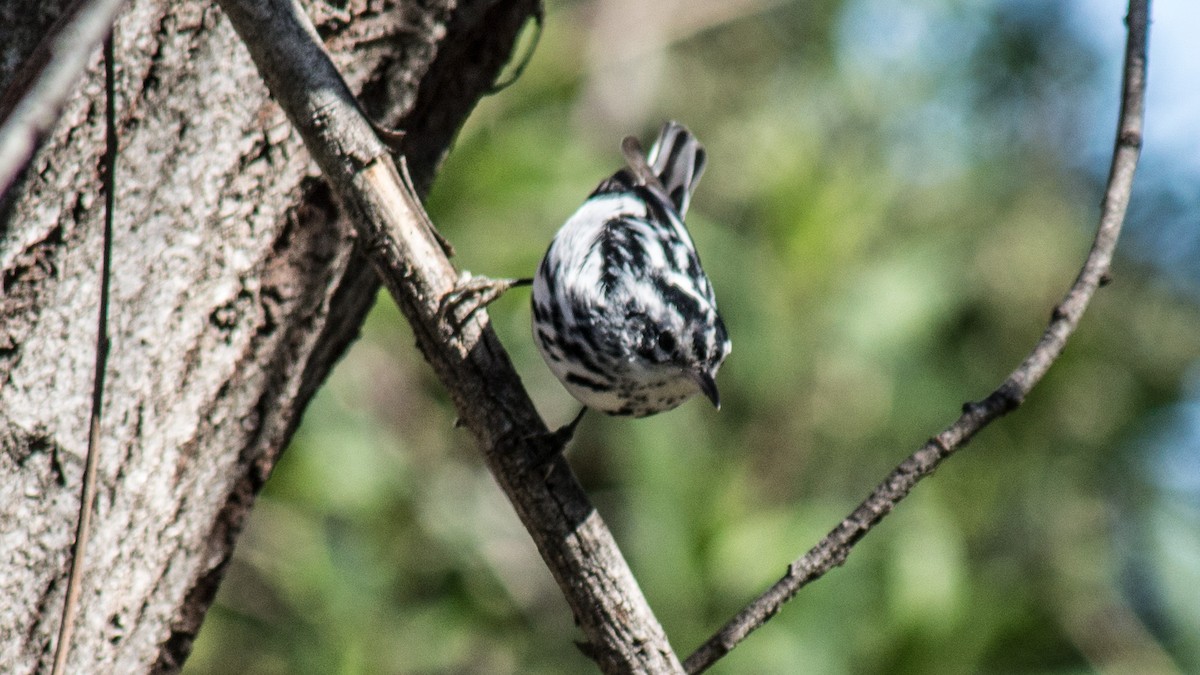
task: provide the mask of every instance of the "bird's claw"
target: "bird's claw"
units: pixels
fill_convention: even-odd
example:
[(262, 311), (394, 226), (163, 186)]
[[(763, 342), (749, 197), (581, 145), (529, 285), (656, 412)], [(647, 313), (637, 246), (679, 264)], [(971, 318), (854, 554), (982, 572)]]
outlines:
[(406, 130), (387, 127), (373, 119), (367, 118), (370, 124), (377, 137), (392, 153), (403, 154), (403, 143), (407, 134)]
[(542, 441), (533, 443), (538, 453), (531, 464), (533, 468), (545, 468), (545, 478), (548, 478), (553, 467), (553, 460), (563, 453), (567, 445), (573, 438), (576, 429), (587, 411), (586, 407), (581, 410), (571, 422), (555, 430), (530, 440), (535, 441)]
[(449, 322), (456, 331), (477, 314), (513, 287), (531, 285), (533, 280), (527, 279), (476, 277), (467, 272), (463, 272), (454, 288), (443, 296), (439, 304), (438, 316), (439, 322)]

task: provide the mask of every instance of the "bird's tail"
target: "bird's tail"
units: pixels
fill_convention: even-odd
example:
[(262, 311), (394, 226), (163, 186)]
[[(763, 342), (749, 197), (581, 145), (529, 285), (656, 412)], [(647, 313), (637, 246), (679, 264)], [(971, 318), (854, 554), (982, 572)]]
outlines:
[(665, 123), (649, 153), (647, 159), (653, 171), (658, 177), (675, 207), (681, 217), (686, 213), (691, 197), (704, 171), (706, 164), (706, 152), (695, 136), (690, 133), (686, 127), (674, 121)]

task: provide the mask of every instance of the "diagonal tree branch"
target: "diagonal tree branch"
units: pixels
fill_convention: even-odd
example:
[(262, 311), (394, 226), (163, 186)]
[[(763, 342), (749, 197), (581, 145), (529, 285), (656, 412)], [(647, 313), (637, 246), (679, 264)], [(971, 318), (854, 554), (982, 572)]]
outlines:
[[(117, 123), (124, 151), (116, 191), (113, 298), (109, 353), (92, 533), (68, 672), (174, 672), (186, 657), (223, 574), (246, 516), (317, 387), (359, 329), (380, 285), (324, 182), (312, 178), (312, 160), (268, 93), (226, 17), (208, 0), (124, 2), (116, 38)], [(93, 49), (87, 67), (29, 167), (0, 200), (0, 475), (0, 596), (0, 662), (6, 672), (49, 672), (70, 564), (73, 526), (78, 516), (96, 336), (94, 318), (103, 211), (103, 66)], [(502, 69), (535, 2), (476, 0), (328, 3), (303, 0), (365, 107), (391, 125), (407, 114), (413, 180), (426, 185), (466, 115)], [(11, 0), (0, 4), (0, 89), (9, 90), (52, 24), (74, 0)]]
[(1133, 178), (1142, 142), (1149, 5), (1149, 0), (1130, 0), (1127, 17), (1128, 35), (1123, 73), (1123, 90), (1114, 151), (1095, 239), (1078, 277), (1062, 301), (1053, 310), (1051, 321), (1033, 350), (996, 390), (980, 402), (966, 402), (959, 418), (894, 469), (853, 512), (806, 554), (789, 565), (786, 575), (744, 609), (685, 660), (687, 673), (698, 673), (707, 669), (781, 609), (801, 588), (844, 562), (854, 545), (879, 522), (924, 478), (933, 473), (940, 463), (960, 449), (981, 429), (1019, 406), (1060, 355), (1098, 287), (1105, 284), (1131, 194)]
[(4, 194), (33, 155), (39, 143), (57, 121), (61, 106), (73, 89), (94, 49), (109, 32), (113, 21), (122, 4), (122, 0), (78, 0), (65, 11), (24, 65), (21, 73), (0, 98), (0, 195)]
[[(549, 474), (539, 459), (556, 454), (553, 442), (483, 312), (460, 327), (439, 314), (441, 299), (457, 285), (458, 276), (414, 193), (402, 159), (399, 171), (357, 106), (352, 95), (324, 51), (310, 22), (295, 2), (287, 0), (222, 0), (221, 5), (247, 46), (266, 83), (300, 133), (305, 144), (340, 197), (369, 256), (388, 289), (412, 325), (419, 348), (449, 390), (461, 419), (482, 446), (487, 464), (518, 513), (559, 584), (589, 642), (585, 650), (607, 673), (682, 673), (681, 666), (607, 528), (561, 456), (551, 461)], [(407, 138), (403, 147), (409, 152), (421, 139)], [(489, 4), (489, 11), (510, 2)]]

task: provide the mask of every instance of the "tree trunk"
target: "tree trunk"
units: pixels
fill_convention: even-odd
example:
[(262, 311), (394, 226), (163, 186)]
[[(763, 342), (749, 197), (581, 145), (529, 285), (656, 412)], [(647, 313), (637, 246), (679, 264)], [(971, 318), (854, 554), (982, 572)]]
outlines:
[[(108, 363), (95, 515), (69, 672), (175, 671), (186, 657), (246, 514), (313, 392), (357, 332), (378, 285), (290, 124), (270, 97), (227, 20), (212, 3), (134, 0), (115, 26), (120, 151), (117, 167)], [(0, 203), (0, 526), (0, 661), (7, 672), (34, 672), (48, 667), (66, 586), (85, 453), (96, 330), (102, 223), (103, 79), (98, 50), (54, 131), (19, 183)], [(360, 0), (330, 6), (309, 4), (309, 12), (365, 109), (377, 119), (406, 128), (405, 149), (418, 186), (427, 186), (455, 131), (509, 57), (516, 35), (535, 8), (533, 0), (406, 3), (404, 7)], [(0, 10), (0, 89), (54, 18), (48, 2), (20, 0)]]

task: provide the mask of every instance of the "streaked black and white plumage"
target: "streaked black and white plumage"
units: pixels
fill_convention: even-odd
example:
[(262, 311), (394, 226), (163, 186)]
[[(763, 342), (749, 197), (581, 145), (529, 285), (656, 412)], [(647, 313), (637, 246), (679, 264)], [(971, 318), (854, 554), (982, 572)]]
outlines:
[(669, 410), (700, 392), (720, 407), (715, 375), (732, 347), (718, 312), (712, 287), (682, 219), (707, 162), (704, 148), (682, 124), (667, 122), (647, 156), (643, 158), (635, 139), (629, 138), (623, 147), (629, 167), (616, 172), (601, 184), (557, 233), (540, 265), (533, 283), (533, 330), (536, 344), (548, 365), (570, 393), (587, 407), (611, 414), (642, 417)]

